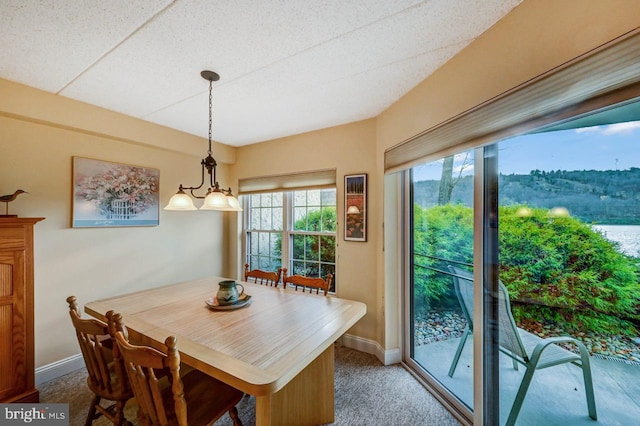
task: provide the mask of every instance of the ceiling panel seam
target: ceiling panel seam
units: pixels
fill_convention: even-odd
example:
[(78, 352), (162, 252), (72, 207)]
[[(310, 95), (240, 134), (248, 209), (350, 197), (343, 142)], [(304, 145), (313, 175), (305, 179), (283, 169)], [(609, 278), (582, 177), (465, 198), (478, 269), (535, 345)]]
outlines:
[(171, 8), (176, 4), (177, 0), (172, 0), (169, 4), (153, 15), (143, 23), (108, 50), (85, 68), (68, 82), (60, 89), (56, 93), (57, 95), (61, 95), (61, 93), (87, 72), (118, 48), (126, 42), (132, 37), (149, 24), (157, 19), (162, 14)]
[[(254, 69), (237, 77), (220, 84), (219, 85), (229, 84), (266, 69), (280, 63), (296, 57), (306, 52), (310, 51), (334, 41), (342, 39), (348, 35), (355, 33), (371, 26), (387, 20), (393, 17), (403, 14), (424, 4), (429, 2), (431, 0), (423, 0), (412, 5), (404, 9), (374, 20), (365, 24), (324, 40), (313, 45), (297, 51), (287, 56), (278, 59), (266, 65)], [(194, 96), (192, 96), (187, 98), (188, 99)]]

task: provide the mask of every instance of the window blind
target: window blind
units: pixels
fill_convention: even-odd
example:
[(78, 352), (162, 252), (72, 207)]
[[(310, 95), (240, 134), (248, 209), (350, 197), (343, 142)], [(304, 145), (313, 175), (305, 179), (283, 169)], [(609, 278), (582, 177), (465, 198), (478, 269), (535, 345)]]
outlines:
[(244, 178), (239, 180), (239, 194), (246, 194), (264, 192), (270, 192), (289, 191), (303, 189), (314, 189), (336, 187), (336, 169), (325, 169), (321, 170), (309, 171), (286, 174)]
[(620, 102), (640, 96), (637, 84), (640, 80), (640, 33), (637, 29), (631, 33), (577, 58), (562, 66), (505, 93), (385, 151), (385, 172), (394, 172), (461, 151), (530, 131), (594, 109), (616, 100)]

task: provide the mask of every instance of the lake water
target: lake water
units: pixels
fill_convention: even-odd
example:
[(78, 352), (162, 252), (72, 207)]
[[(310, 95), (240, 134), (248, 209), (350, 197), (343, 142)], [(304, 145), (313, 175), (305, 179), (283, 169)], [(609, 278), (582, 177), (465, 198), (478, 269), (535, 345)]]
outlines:
[(640, 257), (640, 225), (593, 225), (593, 228), (602, 231), (607, 239), (614, 241), (619, 242), (621, 250), (626, 254), (637, 257)]

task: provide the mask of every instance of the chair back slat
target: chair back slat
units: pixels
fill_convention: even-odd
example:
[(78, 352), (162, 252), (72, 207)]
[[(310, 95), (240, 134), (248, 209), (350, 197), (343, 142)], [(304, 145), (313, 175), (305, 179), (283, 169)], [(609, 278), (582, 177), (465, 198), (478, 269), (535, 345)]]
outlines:
[(249, 282), (253, 282), (258, 284), (272, 286), (276, 288), (281, 280), (283, 270), (286, 274), (286, 268), (278, 268), (277, 272), (266, 271), (258, 269), (249, 270), (249, 264), (245, 264), (245, 268), (244, 277), (245, 281)]
[(95, 387), (105, 390), (108, 394), (114, 391), (111, 383), (111, 379), (104, 353), (107, 349), (103, 347), (98, 335), (93, 334), (79, 333), (78, 338), (85, 362), (86, 368), (91, 382)]
[(147, 368), (127, 362), (127, 372), (135, 394), (138, 404), (138, 419), (144, 418), (144, 423), (156, 425), (164, 425), (168, 424), (167, 416), (163, 405), (161, 389), (153, 368)]
[[(155, 414), (155, 406), (152, 395), (152, 392), (149, 388), (147, 382), (147, 376), (142, 368), (126, 363), (125, 368), (134, 393), (136, 395), (136, 399), (138, 406), (138, 419), (147, 418), (146, 423), (158, 424), (158, 420)], [(146, 413), (153, 413), (150, 415)]]

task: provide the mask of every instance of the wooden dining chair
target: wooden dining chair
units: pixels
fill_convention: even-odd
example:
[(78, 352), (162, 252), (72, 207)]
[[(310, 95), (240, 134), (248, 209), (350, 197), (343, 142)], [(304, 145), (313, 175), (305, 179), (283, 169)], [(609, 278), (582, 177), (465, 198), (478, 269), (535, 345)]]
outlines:
[[(124, 415), (124, 410), (126, 403), (133, 395), (122, 362), (115, 361), (117, 349), (110, 336), (107, 324), (96, 319), (82, 319), (75, 296), (69, 296), (66, 300), (69, 305), (69, 313), (73, 324), (88, 373), (87, 383), (94, 395), (86, 418), (85, 425), (91, 425), (93, 421), (101, 416), (108, 418), (115, 425), (129, 424)], [(102, 399), (113, 402), (107, 408), (101, 405)]]
[(273, 272), (257, 269), (249, 270), (249, 264), (245, 264), (245, 270), (244, 275), (245, 281), (250, 282), (254, 282), (259, 284), (277, 287), (282, 278), (283, 270), (286, 275), (286, 268), (278, 268), (277, 272)]
[(294, 286), (296, 291), (301, 287), (304, 293), (307, 289), (311, 293), (319, 294), (319, 290), (323, 290), (325, 296), (327, 295), (330, 287), (333, 276), (331, 273), (327, 275), (326, 279), (319, 277), (308, 277), (300, 275), (295, 275), (287, 276), (285, 271), (283, 279), (284, 288), (286, 288), (290, 285)]
[(221, 417), (227, 411), (235, 426), (242, 426), (236, 406), (243, 396), (242, 392), (218, 380), (195, 369), (181, 376), (180, 371), (180, 355), (177, 348), (177, 340), (175, 336), (168, 336), (164, 343), (167, 351), (160, 351), (148, 346), (137, 346), (129, 343), (127, 332), (119, 313), (111, 313), (109, 323), (109, 328), (119, 350), (116, 355), (121, 357), (138, 404), (137, 418), (139, 423), (146, 426), (186, 425), (210, 425)]

